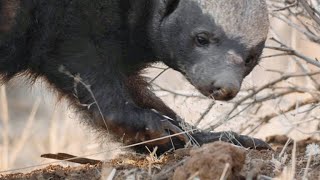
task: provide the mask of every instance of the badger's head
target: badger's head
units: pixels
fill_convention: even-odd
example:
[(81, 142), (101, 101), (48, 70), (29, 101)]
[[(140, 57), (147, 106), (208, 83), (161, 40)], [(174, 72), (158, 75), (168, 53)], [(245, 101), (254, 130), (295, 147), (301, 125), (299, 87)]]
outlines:
[(240, 89), (243, 78), (250, 73), (257, 64), (267, 38), (269, 24), (266, 4), (264, 0), (164, 0), (160, 0), (159, 21), (158, 27), (152, 27), (157, 35), (156, 40), (159, 45), (155, 45), (159, 55), (168, 66), (183, 73), (190, 82), (204, 95), (220, 100), (229, 100), (236, 96)]

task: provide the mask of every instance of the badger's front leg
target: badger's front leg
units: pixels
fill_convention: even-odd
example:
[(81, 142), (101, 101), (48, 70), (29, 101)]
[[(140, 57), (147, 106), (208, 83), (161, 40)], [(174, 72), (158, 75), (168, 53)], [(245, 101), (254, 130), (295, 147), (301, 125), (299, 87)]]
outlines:
[[(164, 145), (162, 151), (168, 150), (173, 147), (167, 145), (171, 144), (171, 138), (165, 138), (164, 137), (169, 135), (183, 132), (172, 120), (151, 109), (145, 108), (138, 105), (140, 104), (134, 101), (123, 82), (118, 76), (113, 81), (105, 77), (106, 81), (98, 78), (97, 76), (94, 83), (90, 85), (90, 89), (82, 89), (86, 87), (78, 87), (79, 89), (84, 95), (77, 96), (81, 105), (88, 105), (88, 112), (92, 118), (91, 126), (113, 134), (124, 143), (129, 145), (140, 142), (147, 141), (159, 138), (164, 138), (164, 139), (147, 143), (138, 147), (145, 150), (145, 146), (152, 147)], [(187, 136), (183, 134), (178, 135), (176, 140), (183, 144), (187, 143), (189, 140)], [(93, 98), (88, 97), (91, 90)], [(85, 91), (89, 91), (86, 94)]]
[(106, 135), (109, 134), (114, 136), (116, 140), (124, 143), (128, 145), (159, 138), (163, 139), (147, 143), (141, 146), (145, 149), (145, 146), (153, 147), (172, 142), (170, 138), (163, 138), (170, 134), (181, 133), (177, 137), (180, 141), (186, 143), (190, 140), (182, 133), (182, 129), (175, 125), (168, 119), (150, 109), (143, 108), (134, 101), (128, 89), (125, 84), (126, 76), (118, 60), (122, 58), (121, 47), (112, 42), (106, 42), (103, 47), (108, 47), (108, 50), (100, 49), (89, 38), (74, 38), (76, 39), (66, 40), (57, 45), (59, 47), (54, 53), (54, 57), (42, 64), (37, 73), (43, 75), (55, 88), (59, 90), (62, 96), (67, 96), (76, 107), (78, 109), (84, 113), (86, 123), (92, 126), (94, 130), (101, 132)]
[[(170, 123), (182, 130), (186, 130), (181, 127), (181, 121), (184, 121), (169, 107), (157, 96), (148, 88), (150, 86), (141, 76), (137, 75), (133, 75), (128, 77), (127, 77), (125, 83), (129, 93), (135, 103), (136, 104), (140, 107), (144, 109), (152, 109), (152, 110), (160, 115), (161, 114), (163, 118), (167, 119), (169, 118)], [(158, 151), (160, 152), (164, 152), (168, 150), (173, 148), (175, 149), (184, 147), (186, 143), (185, 141), (181, 141), (181, 138), (173, 137), (171, 137), (171, 141), (170, 142), (159, 145), (158, 146)], [(138, 152), (139, 151), (144, 149), (140, 147), (137, 147)], [(185, 134), (190, 134), (187, 132), (185, 132)]]
[[(132, 76), (127, 78), (126, 85), (133, 99), (139, 107), (150, 109), (154, 109), (159, 112), (173, 119), (171, 122), (182, 129), (181, 125), (181, 120), (184, 121), (180, 117), (159, 98), (152, 91), (148, 89), (148, 84), (139, 76)], [(257, 149), (270, 149), (269, 145), (260, 139), (252, 138), (248, 136), (239, 135), (233, 132), (208, 132), (202, 131), (191, 125), (186, 122), (183, 122), (184, 126), (190, 127), (188, 129), (184, 129), (186, 131), (191, 130), (193, 131), (187, 132), (191, 136), (192, 142), (200, 145), (216, 141), (223, 141), (232, 143), (241, 146), (248, 148)], [(175, 148), (181, 148), (183, 144), (179, 139), (173, 138), (171, 143), (164, 144), (160, 146), (160, 151), (162, 152), (172, 146), (172, 143)]]
[(176, 121), (180, 119), (176, 113), (170, 108), (158, 97), (148, 88), (151, 85), (146, 82), (144, 78), (138, 75), (134, 75), (127, 77), (125, 83), (128, 90), (132, 98), (139, 107), (146, 109), (153, 109), (164, 115), (169, 117)]

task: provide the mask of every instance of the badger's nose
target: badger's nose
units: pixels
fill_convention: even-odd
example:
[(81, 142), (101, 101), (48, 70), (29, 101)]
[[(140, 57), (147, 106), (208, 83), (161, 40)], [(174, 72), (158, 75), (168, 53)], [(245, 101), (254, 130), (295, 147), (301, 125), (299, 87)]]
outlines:
[(230, 100), (236, 96), (240, 89), (240, 84), (236, 83), (232, 83), (218, 82), (214, 82), (216, 83), (212, 83), (211, 90), (211, 97), (212, 97), (217, 100), (221, 100), (226, 101)]

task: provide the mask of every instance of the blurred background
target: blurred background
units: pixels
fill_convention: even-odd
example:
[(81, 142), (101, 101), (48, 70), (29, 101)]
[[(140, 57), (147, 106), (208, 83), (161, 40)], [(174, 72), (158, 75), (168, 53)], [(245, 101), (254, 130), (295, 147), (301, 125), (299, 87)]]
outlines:
[[(318, 59), (320, 55), (320, 5), (319, 0), (306, 1), (286, 0), (268, 0), (271, 24), (269, 39), (260, 63), (245, 80), (242, 86), (242, 90), (236, 98), (229, 102), (214, 101), (204, 97), (191, 86), (182, 75), (166, 67), (162, 64), (155, 64), (147, 70), (145, 75), (152, 84), (154, 91), (160, 97), (185, 120), (203, 129), (218, 131), (232, 130), (239, 133), (264, 139), (271, 135), (287, 135), (297, 140), (308, 137), (319, 138), (320, 122), (320, 63)], [(50, 161), (40, 158), (40, 154), (62, 152), (80, 156), (107, 151), (89, 158), (102, 159), (109, 159), (120, 152), (118, 144), (105, 141), (101, 143), (100, 139), (85, 126), (81, 124), (81, 121), (64, 100), (57, 101), (57, 97), (51, 89), (47, 87), (45, 82), (40, 79), (31, 87), (29, 80), (22, 77), (18, 77), (6, 84), (0, 87), (0, 170), (19, 168), (44, 163)]]

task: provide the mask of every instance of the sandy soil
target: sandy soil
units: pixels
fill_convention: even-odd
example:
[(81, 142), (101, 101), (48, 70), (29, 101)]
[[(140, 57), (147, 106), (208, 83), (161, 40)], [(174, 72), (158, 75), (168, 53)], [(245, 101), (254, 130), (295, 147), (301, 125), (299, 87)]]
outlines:
[[(286, 174), (282, 173), (287, 169), (292, 169), (292, 161), (296, 165), (294, 173), (297, 179), (302, 179), (306, 169), (308, 160), (306, 156), (306, 147), (311, 144), (319, 145), (320, 141), (311, 138), (297, 142), (296, 154), (294, 162), (292, 159), (293, 142), (289, 144), (285, 147), (288, 138), (284, 136), (274, 136), (268, 138), (268, 142), (272, 145), (275, 151), (265, 150), (261, 151), (253, 150), (249, 150), (226, 143), (222, 142), (217, 142), (205, 145), (200, 148), (182, 149), (176, 151), (159, 157), (153, 154), (148, 155), (132, 154), (126, 154), (107, 162), (101, 162), (94, 165), (80, 165), (76, 167), (63, 167), (59, 165), (52, 165), (26, 174), (20, 173), (5, 175), (0, 175), (0, 179), (10, 180), (15, 179), (74, 179), (106, 179), (110, 178), (117, 179), (170, 179), (179, 180), (191, 178), (204, 180), (208, 179), (220, 179), (221, 177), (232, 180), (241, 179), (270, 179), (274, 177), (283, 177), (279, 179), (285, 179)], [(319, 179), (320, 175), (320, 160), (319, 155), (312, 158), (308, 171), (308, 179)]]

